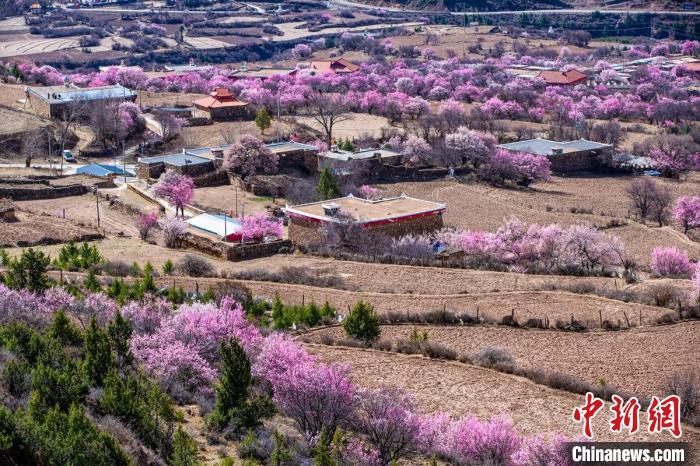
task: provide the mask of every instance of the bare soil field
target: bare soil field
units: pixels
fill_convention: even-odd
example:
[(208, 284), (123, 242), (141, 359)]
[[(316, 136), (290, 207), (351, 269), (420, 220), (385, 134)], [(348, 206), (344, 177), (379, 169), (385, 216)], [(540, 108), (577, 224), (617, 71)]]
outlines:
[[(243, 134), (251, 134), (258, 138), (273, 141), (275, 136), (277, 128), (277, 121), (273, 119), (271, 127), (263, 136), (253, 121), (217, 122), (211, 125), (188, 127), (183, 127), (180, 136), (169, 145), (167, 149), (172, 150), (178, 150), (184, 147), (188, 148), (203, 147), (205, 146), (210, 147), (218, 146), (236, 140)], [(283, 119), (279, 125), (281, 135), (285, 135), (291, 133), (291, 126)]]
[[(603, 380), (609, 385), (638, 396), (649, 397), (663, 392), (665, 383), (674, 373), (680, 373), (700, 366), (700, 355), (694, 350), (700, 343), (700, 322), (693, 321), (664, 326), (641, 327), (619, 332), (597, 331), (582, 333), (564, 332), (553, 330), (519, 329), (500, 326), (420, 326), (414, 328), (427, 332), (429, 341), (440, 343), (455, 350), (460, 354), (472, 355), (485, 347), (498, 347), (506, 349), (513, 357), (519, 366), (569, 374), (594, 385)], [(383, 325), (381, 338), (391, 341), (409, 338), (413, 325)], [(321, 337), (328, 334), (338, 338), (347, 338), (341, 326), (308, 332), (313, 342), (320, 343)]]
[(21, 104), (18, 103), (18, 100), (25, 98), (24, 90), (24, 86), (19, 84), (10, 84), (0, 83), (0, 104), (8, 107), (14, 109), (20, 108)]
[(261, 212), (268, 212), (268, 208), (280, 207), (284, 207), (287, 202), (283, 199), (275, 199), (274, 204), (270, 198), (260, 197), (254, 195), (232, 185), (225, 185), (221, 186), (197, 188), (194, 192), (194, 196), (192, 204), (206, 210), (216, 210), (222, 212), (235, 211), (236, 199), (238, 200), (238, 214), (245, 212), (246, 215)]
[[(632, 215), (624, 192), (632, 178), (609, 177), (592, 175), (567, 178), (553, 177), (552, 182), (538, 183), (530, 190), (500, 188), (478, 183), (460, 183), (448, 180), (431, 182), (409, 182), (379, 185), (385, 196), (404, 194), (449, 204), (444, 218), (446, 224), (460, 228), (493, 231), (509, 216), (515, 216), (528, 223), (559, 223), (564, 225), (591, 223), (603, 228), (612, 219), (623, 219)], [(655, 246), (674, 246), (688, 251), (691, 256), (700, 258), (700, 244), (691, 241), (679, 231), (631, 222), (628, 226), (608, 229), (608, 233), (619, 236), (623, 240), (635, 259), (642, 263), (648, 263), (651, 251)], [(700, 195), (700, 175), (692, 174), (683, 182), (661, 179), (656, 180), (670, 189), (674, 198), (683, 195)], [(571, 213), (572, 208), (592, 213)]]
[[(65, 208), (65, 218), (77, 222), (97, 227), (95, 195), (86, 194), (82, 196), (26, 201), (20, 201), (16, 203), (20, 208), (37, 213), (45, 213), (55, 218), (62, 217)], [(134, 224), (134, 219), (124, 213), (108, 208), (107, 202), (100, 202), (100, 228), (107, 234), (118, 234), (137, 237), (138, 231)]]
[(70, 240), (79, 241), (96, 239), (101, 236), (100, 232), (94, 227), (69, 220), (45, 215), (38, 215), (27, 212), (16, 211), (17, 222), (0, 223), (0, 247), (13, 247), (19, 245), (23, 247), (51, 243), (62, 243)]
[(0, 42), (0, 57), (7, 57), (22, 56), (40, 53), (53, 52), (78, 47), (79, 43), (77, 38), (50, 38), (36, 37), (38, 38), (4, 42)]
[[(380, 116), (354, 113), (350, 114), (350, 118), (346, 121), (338, 122), (333, 129), (333, 137), (337, 139), (341, 138), (345, 139), (348, 138), (352, 139), (367, 136), (376, 138), (380, 137), (382, 128), (387, 128), (391, 127), (387, 118)], [(311, 117), (296, 117), (294, 120), (302, 124), (310, 126), (318, 131), (322, 130), (322, 126)]]
[[(405, 355), (369, 350), (334, 347), (320, 345), (306, 345), (309, 350), (328, 360), (352, 365), (352, 377), (355, 382), (366, 387), (376, 387), (385, 385), (402, 387), (414, 395), (424, 412), (445, 411), (458, 415), (474, 415), (483, 420), (499, 414), (507, 414), (521, 433), (527, 435), (562, 433), (573, 438), (581, 433), (581, 426), (572, 422), (571, 415), (575, 407), (584, 404), (582, 396), (538, 385), (526, 379), (456, 362), (430, 360), (421, 356)], [(610, 433), (608, 426), (609, 413), (603, 412), (592, 420), (595, 440), (620, 441), (661, 439), (666, 436), (652, 436), (643, 429), (634, 436)], [(697, 429), (684, 425), (683, 440), (699, 445), (700, 435)]]
[[(52, 125), (51, 121), (39, 117), (30, 113), (17, 111), (6, 108), (0, 107), (0, 121), (4, 122), (0, 128), (0, 136), (11, 135), (35, 130), (43, 127)], [(16, 103), (13, 107), (17, 107)]]

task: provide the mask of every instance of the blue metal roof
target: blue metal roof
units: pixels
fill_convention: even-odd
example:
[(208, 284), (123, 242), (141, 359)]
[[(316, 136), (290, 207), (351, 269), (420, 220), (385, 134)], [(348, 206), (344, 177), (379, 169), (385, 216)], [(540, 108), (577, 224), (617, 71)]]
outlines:
[(92, 164), (77, 168), (76, 171), (77, 174), (84, 174), (104, 177), (111, 175), (121, 175), (134, 176), (132, 172), (125, 171), (121, 168), (113, 165), (96, 164)]

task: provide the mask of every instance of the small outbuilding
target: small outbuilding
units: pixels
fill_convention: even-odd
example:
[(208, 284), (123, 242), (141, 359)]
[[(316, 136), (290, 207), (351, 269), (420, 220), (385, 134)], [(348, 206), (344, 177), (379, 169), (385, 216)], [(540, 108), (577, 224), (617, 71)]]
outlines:
[(404, 196), (375, 200), (364, 199), (350, 195), (345, 197), (330, 200), (285, 207), (283, 210), (289, 219), (288, 237), (295, 243), (304, 246), (316, 244), (323, 240), (323, 228), (329, 224), (350, 221), (364, 228), (393, 237), (399, 237), (409, 234), (418, 234), (436, 231), (443, 227), (443, 214), (447, 208), (445, 204)]
[(183, 175), (187, 175), (193, 177), (214, 171), (216, 167), (213, 159), (193, 154), (184, 149), (181, 153), (161, 156), (140, 158), (137, 163), (137, 169), (138, 177), (142, 179), (156, 179), (169, 168)]
[(248, 104), (239, 100), (226, 88), (218, 88), (211, 92), (209, 96), (199, 99), (193, 101), (193, 107), (192, 116), (195, 118), (204, 118), (215, 121), (228, 121), (242, 119), (248, 116)]
[(499, 145), (498, 147), (514, 152), (524, 152), (548, 157), (551, 163), (552, 171), (562, 173), (591, 170), (597, 168), (599, 156), (611, 149), (612, 145), (581, 139), (573, 141), (558, 142), (541, 138), (534, 139)]
[(203, 213), (186, 220), (190, 226), (203, 233), (213, 235), (225, 241), (240, 241), (242, 238), (241, 229), (242, 231), (242, 224), (238, 219), (218, 214)]

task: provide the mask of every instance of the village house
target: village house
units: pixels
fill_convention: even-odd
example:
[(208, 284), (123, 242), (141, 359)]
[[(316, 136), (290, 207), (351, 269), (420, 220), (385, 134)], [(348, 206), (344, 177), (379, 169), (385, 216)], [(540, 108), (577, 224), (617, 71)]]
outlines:
[(229, 73), (228, 78), (234, 81), (246, 79), (260, 79), (264, 81), (274, 76), (293, 76), (297, 73), (297, 68), (283, 67), (262, 67), (248, 68), (244, 63), (239, 69)]
[(339, 149), (334, 145), (331, 150), (318, 154), (318, 171), (322, 171), (327, 168), (336, 175), (344, 175), (371, 170), (375, 168), (379, 165), (394, 165), (400, 160), (401, 154), (395, 151), (388, 149), (381, 149), (369, 148), (356, 150), (352, 151)]
[(192, 101), (193, 106), (192, 115), (195, 118), (204, 118), (215, 121), (228, 121), (242, 119), (248, 117), (248, 104), (239, 100), (226, 88), (218, 88), (211, 92), (209, 96)]
[(536, 77), (545, 81), (546, 85), (559, 86), (575, 86), (581, 84), (586, 84), (588, 80), (588, 76), (585, 74), (577, 70), (573, 70), (564, 72), (550, 70), (552, 71), (540, 71)]
[(283, 210), (289, 219), (288, 238), (298, 245), (307, 246), (319, 243), (323, 238), (323, 227), (332, 222), (338, 223), (349, 220), (364, 228), (393, 237), (399, 237), (409, 234), (418, 234), (436, 231), (443, 227), (443, 215), (447, 205), (401, 195), (398, 197), (376, 200), (363, 199), (350, 195), (345, 197), (324, 201), (285, 207)]
[(524, 152), (548, 157), (551, 162), (552, 171), (556, 173), (566, 173), (592, 170), (598, 166), (599, 156), (612, 149), (612, 145), (581, 139), (574, 141), (558, 142), (540, 138), (499, 145), (498, 147), (514, 152)]
[(193, 154), (190, 151), (183, 149), (182, 153), (153, 157), (139, 158), (137, 164), (137, 174), (140, 179), (158, 179), (162, 173), (169, 169), (173, 170), (181, 174), (193, 177), (214, 171), (216, 167), (213, 159)]
[(332, 60), (333, 59), (325, 60), (312, 60), (309, 64), (308, 69), (317, 73), (351, 74), (358, 71), (360, 67), (357, 65), (343, 58)]
[(63, 119), (69, 106), (82, 104), (117, 103), (128, 101), (135, 102), (138, 93), (120, 85), (103, 86), (88, 88), (79, 88), (73, 85), (65, 85), (63, 86), (25, 87), (24, 109), (42, 117)]

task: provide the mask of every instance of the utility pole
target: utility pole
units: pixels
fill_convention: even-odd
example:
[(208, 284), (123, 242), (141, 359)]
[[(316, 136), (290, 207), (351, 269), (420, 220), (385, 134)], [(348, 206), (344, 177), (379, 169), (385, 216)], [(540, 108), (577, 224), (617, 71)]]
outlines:
[(98, 189), (96, 185), (94, 189), (96, 200), (96, 210), (97, 222), (98, 230), (100, 227), (100, 219), (99, 202), (99, 198)]
[(277, 123), (276, 127), (277, 131), (277, 141), (279, 144), (280, 140), (280, 95), (278, 90), (277, 99)]
[(235, 188), (235, 216), (238, 217), (238, 186), (236, 183)]

